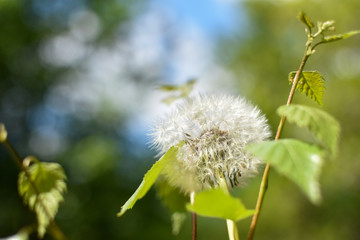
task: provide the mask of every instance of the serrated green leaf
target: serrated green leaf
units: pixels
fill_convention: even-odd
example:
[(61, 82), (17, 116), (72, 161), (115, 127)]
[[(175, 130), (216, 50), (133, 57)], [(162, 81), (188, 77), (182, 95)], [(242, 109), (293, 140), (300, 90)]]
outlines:
[[(49, 224), (53, 221), (58, 210), (60, 203), (64, 201), (63, 196), (66, 190), (66, 176), (61, 166), (56, 163), (36, 162), (26, 169), (30, 176), (30, 181), (25, 171), (20, 172), (18, 180), (18, 189), (19, 193), (23, 198), (25, 204), (36, 213), (38, 224), (38, 234), (41, 239), (43, 237)], [(36, 191), (34, 188), (35, 185)]]
[(330, 152), (333, 157), (336, 155), (337, 151), (338, 143), (338, 139), (340, 131), (340, 126), (337, 120), (333, 117), (324, 111), (319, 109), (307, 106), (291, 104), (292, 105), (286, 106), (286, 105), (279, 107), (277, 111), (280, 116), (285, 115), (288, 121), (296, 124), (301, 127), (307, 127), (319, 140)]
[(311, 21), (305, 14), (304, 12), (300, 12), (298, 16), (299, 20), (305, 24), (309, 29), (314, 28), (314, 24)]
[(188, 201), (189, 203), (189, 197), (184, 194), (177, 188), (175, 188), (168, 183), (164, 178), (159, 177), (158, 181), (157, 182), (156, 180), (155, 187), (157, 191), (157, 196), (161, 199), (164, 204), (172, 213), (177, 212), (186, 212), (186, 210), (185, 206)]
[(327, 43), (337, 41), (343, 39), (345, 39), (360, 33), (359, 29), (354, 31), (350, 31), (342, 34), (338, 34), (334, 35), (326, 36), (323, 38), (323, 41)]
[[(325, 88), (324, 83), (324, 79), (320, 73), (316, 71), (305, 71), (301, 73), (300, 78), (297, 85), (297, 89), (304, 94), (309, 97), (320, 105), (322, 105), (322, 100)], [(295, 70), (294, 72), (290, 72), (289, 76), (289, 80), (291, 84), (296, 74)]]
[(141, 183), (137, 189), (134, 193), (121, 208), (120, 212), (116, 215), (119, 217), (123, 215), (127, 210), (132, 208), (137, 201), (138, 200), (145, 196), (160, 174), (162, 169), (166, 166), (169, 161), (171, 161), (176, 158), (178, 150), (178, 148), (182, 146), (184, 143), (184, 141), (181, 141), (181, 142), (174, 146), (169, 149), (152, 167), (145, 175)]
[(233, 220), (234, 221), (238, 221), (242, 219), (246, 218), (254, 214), (256, 210), (249, 210), (245, 208), (240, 199), (233, 197), (220, 188), (215, 188), (217, 189), (212, 189), (201, 192), (195, 195), (194, 205), (187, 204), (186, 208), (190, 211), (194, 212), (197, 214), (209, 217), (213, 217)]
[(313, 203), (318, 204), (321, 200), (319, 181), (324, 152), (316, 146), (308, 144), (298, 140), (290, 139), (283, 139), (276, 141), (270, 141), (252, 144), (247, 148), (253, 155), (271, 164), (277, 171), (290, 179), (298, 185)]

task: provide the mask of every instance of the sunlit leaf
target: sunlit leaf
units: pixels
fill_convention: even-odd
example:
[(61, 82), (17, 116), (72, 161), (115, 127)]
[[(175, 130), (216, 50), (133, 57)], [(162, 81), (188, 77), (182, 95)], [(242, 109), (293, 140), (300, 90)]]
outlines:
[(302, 22), (310, 29), (314, 27), (314, 25), (310, 20), (305, 14), (304, 12), (300, 12), (298, 16), (299, 20)]
[(184, 94), (188, 93), (192, 90), (193, 86), (197, 80), (193, 79), (189, 80), (189, 81), (182, 85), (162, 85), (159, 87), (159, 91), (160, 90), (168, 92), (175, 91), (180, 91), (184, 93)]
[(7, 138), (7, 132), (5, 128), (5, 125), (1, 123), (0, 124), (0, 142), (4, 142)]
[[(300, 78), (297, 85), (297, 89), (304, 94), (309, 97), (320, 105), (322, 105), (322, 100), (325, 88), (324, 84), (324, 80), (322, 76), (319, 72), (315, 71), (304, 71), (300, 76)], [(289, 77), (289, 81), (292, 82), (296, 74), (295, 70), (294, 72), (290, 72)]]
[(334, 35), (326, 36), (323, 38), (323, 41), (327, 43), (330, 42), (339, 41), (337, 40), (345, 39), (360, 33), (359, 29), (354, 31), (350, 31), (342, 34), (338, 34)]
[(298, 140), (290, 139), (283, 139), (276, 141), (270, 141), (253, 144), (248, 147), (248, 150), (255, 156), (269, 163), (280, 173), (284, 175), (296, 183), (306, 194), (313, 203), (319, 203), (321, 200), (319, 181), (324, 152), (316, 146), (305, 143)]
[(247, 210), (240, 200), (240, 199), (233, 197), (220, 188), (208, 190), (199, 193), (195, 195), (194, 205), (188, 204), (186, 206), (188, 210), (196, 213), (197, 214), (209, 217), (213, 217), (234, 220), (232, 221), (237, 221), (248, 217), (254, 214), (255, 210)]
[(159, 88), (160, 90), (168, 92), (172, 92), (175, 93), (163, 99), (162, 101), (167, 104), (170, 104), (175, 101), (182, 98), (187, 98), (191, 92), (193, 88), (196, 81), (195, 79), (191, 79), (186, 83), (182, 85), (161, 85)]
[(335, 25), (335, 21), (334, 20), (330, 20), (328, 21), (322, 22), (324, 23), (319, 22), (319, 29), (321, 29), (321, 31), (327, 31), (325, 30), (333, 31), (335, 30), (334, 23)]
[(27, 168), (30, 179), (28, 177), (25, 171), (20, 172), (18, 182), (18, 187), (19, 193), (23, 198), (25, 204), (36, 213), (38, 224), (38, 234), (41, 239), (44, 235), (47, 228), (53, 219), (54, 219), (59, 207), (59, 204), (64, 201), (63, 195), (66, 190), (66, 176), (61, 166), (56, 163), (36, 162)]
[(277, 111), (279, 115), (282, 115), (286, 116), (288, 121), (296, 124), (301, 127), (307, 127), (321, 142), (330, 152), (334, 156), (336, 155), (338, 144), (338, 139), (340, 131), (340, 126), (336, 119), (324, 111), (319, 109), (307, 106), (292, 104), (288, 106), (283, 106), (279, 107)]
[(134, 193), (121, 208), (120, 212), (116, 215), (118, 216), (122, 216), (127, 210), (132, 208), (136, 202), (138, 200), (145, 196), (160, 174), (162, 169), (167, 165), (169, 161), (171, 161), (176, 158), (178, 150), (178, 148), (182, 146), (184, 143), (184, 141), (181, 141), (180, 143), (170, 148), (152, 167), (145, 175), (141, 183), (137, 189)]

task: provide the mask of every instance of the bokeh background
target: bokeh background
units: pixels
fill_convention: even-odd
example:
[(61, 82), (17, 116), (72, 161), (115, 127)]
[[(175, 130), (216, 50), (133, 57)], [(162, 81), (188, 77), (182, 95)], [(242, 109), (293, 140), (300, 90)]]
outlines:
[[(34, 155), (43, 161), (59, 162), (64, 168), (68, 177), (68, 191), (55, 221), (70, 239), (191, 239), (190, 216), (186, 219), (178, 236), (172, 235), (170, 213), (158, 198), (154, 188), (130, 211), (120, 218), (115, 217), (120, 207), (134, 191), (145, 173), (156, 160), (154, 151), (149, 148), (149, 133), (156, 119), (171, 108), (161, 101), (170, 94), (158, 90), (161, 84), (183, 84), (194, 78), (198, 79), (193, 92), (225, 93), (244, 96), (259, 106), (269, 119), (272, 129), (276, 130), (279, 118), (275, 113), (277, 107), (285, 103), (289, 89), (287, 78), (288, 72), (297, 70), (303, 53), (305, 40), (304, 25), (297, 20), (298, 11), (305, 11), (313, 21), (335, 19), (338, 33), (360, 28), (360, 0), (255, 0), (251, 1), (223, 0), (198, 0), (194, 1), (174, 0), (28, 0), (0, 0), (0, 121), (6, 125), (10, 140), (22, 156)], [(309, 60), (306, 70), (318, 70), (325, 76), (327, 89), (324, 98), (323, 108), (340, 120), (342, 129), (338, 159), (325, 162), (321, 179), (323, 202), (321, 206), (313, 206), (294, 184), (271, 170), (269, 186), (254, 239), (360, 239), (360, 233), (360, 108), (360, 36), (355, 37), (319, 47), (316, 54)], [(21, 228), (34, 222), (36, 217), (23, 205), (17, 191), (17, 178), (18, 170), (4, 147), (0, 145), (0, 238), (14, 234)], [(199, 239), (227, 239), (225, 221), (199, 217)], [(260, 173), (245, 189), (237, 189), (234, 194), (240, 197), (248, 208), (254, 208), (260, 181)], [(312, 135), (287, 123), (284, 135), (312, 141)], [(238, 223), (241, 238), (245, 238), (250, 223), (249, 219)], [(294, 102), (316, 105), (298, 93)]]

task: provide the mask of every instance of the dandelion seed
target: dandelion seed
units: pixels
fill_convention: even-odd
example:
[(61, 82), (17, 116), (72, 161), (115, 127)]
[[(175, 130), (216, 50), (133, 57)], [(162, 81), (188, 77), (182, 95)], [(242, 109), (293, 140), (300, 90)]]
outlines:
[(183, 140), (186, 142), (178, 153), (177, 160), (172, 162), (164, 168), (163, 173), (171, 185), (178, 187), (188, 193), (195, 191), (197, 192), (207, 188), (216, 187), (219, 183), (219, 177), (224, 177), (230, 187), (244, 184), (248, 178), (255, 174), (261, 161), (253, 157), (245, 151), (247, 145), (253, 143), (260, 142), (266, 139), (270, 136), (270, 130), (266, 119), (257, 108), (246, 102), (246, 99), (228, 96), (204, 95), (206, 96), (197, 96), (189, 98), (181, 104), (176, 106), (176, 109), (161, 121), (154, 129), (152, 134), (153, 144), (159, 152), (159, 154), (163, 154), (172, 146)]

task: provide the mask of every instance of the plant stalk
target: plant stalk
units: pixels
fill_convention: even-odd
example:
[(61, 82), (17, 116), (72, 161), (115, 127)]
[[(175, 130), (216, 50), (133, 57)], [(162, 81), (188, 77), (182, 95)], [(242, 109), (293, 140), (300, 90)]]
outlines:
[[(192, 212), (192, 240), (196, 240), (197, 238), (197, 216), (195, 212)], [(195, 196), (195, 192), (193, 192), (195, 191), (191, 192), (190, 197), (190, 202), (192, 206), (194, 204)]]
[(239, 238), (238, 229), (235, 221), (228, 219), (226, 220), (228, 232), (229, 238), (229, 240), (239, 240)]
[[(234, 221), (230, 219), (226, 219), (227, 228), (228, 232), (229, 240), (237, 240), (241, 239), (239, 237), (238, 230), (237, 226), (236, 221)], [(219, 184), (222, 189), (228, 194), (230, 194), (229, 189), (229, 188), (225, 179), (222, 175), (220, 178), (219, 176)]]
[[(253, 238), (258, 219), (259, 215), (262, 205), (263, 201), (268, 185), (268, 178), (270, 169), (270, 165), (271, 164), (267, 163), (264, 171), (257, 200), (255, 211), (255, 213), (253, 216), (248, 235), (248, 240), (252, 240)], [(293, 82), (289, 95), (286, 105), (290, 105), (292, 101), (296, 88), (297, 85), (304, 67), (308, 59), (311, 55), (311, 50), (314, 48), (311, 48), (309, 41), (306, 45), (306, 49), (300, 65), (298, 70), (293, 80)], [(279, 139), (286, 120), (286, 116), (282, 116), (279, 123), (275, 138), (275, 141)]]

